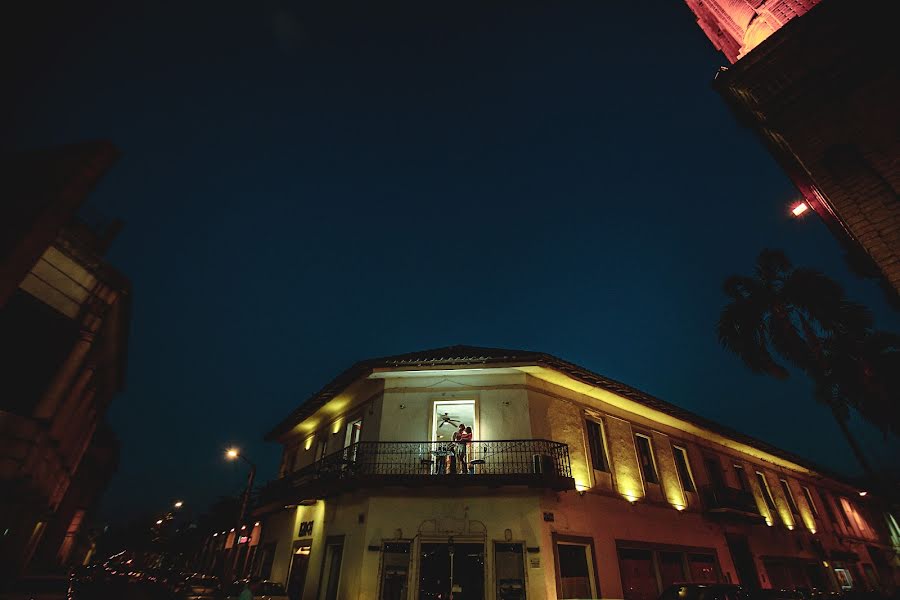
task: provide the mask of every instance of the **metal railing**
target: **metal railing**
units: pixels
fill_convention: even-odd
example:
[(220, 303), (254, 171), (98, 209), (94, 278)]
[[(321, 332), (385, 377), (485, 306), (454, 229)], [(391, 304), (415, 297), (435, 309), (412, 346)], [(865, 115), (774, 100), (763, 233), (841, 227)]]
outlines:
[(280, 490), (306, 488), (313, 484), (359, 479), (398, 479), (411, 482), (442, 481), (455, 477), (471, 482), (505, 479), (517, 482), (538, 483), (544, 480), (563, 480), (572, 478), (567, 444), (545, 440), (525, 440), (471, 441), (467, 443), (410, 441), (404, 442), (360, 442), (346, 447), (286, 476), (269, 486), (271, 490), (267, 496)]
[(701, 488), (701, 495), (704, 506), (707, 511), (715, 511), (722, 512), (727, 511), (740, 513), (748, 515), (759, 515), (759, 511), (753, 496), (748, 492), (738, 489), (709, 485)]

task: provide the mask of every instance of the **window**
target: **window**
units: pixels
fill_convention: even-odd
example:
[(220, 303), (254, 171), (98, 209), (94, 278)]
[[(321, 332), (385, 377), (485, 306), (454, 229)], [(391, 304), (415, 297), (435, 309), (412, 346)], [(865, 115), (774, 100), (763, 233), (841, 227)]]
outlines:
[(609, 464), (606, 450), (605, 435), (602, 423), (588, 420), (586, 422), (588, 440), (593, 468), (598, 471), (609, 472)]
[(635, 441), (637, 449), (638, 457), (641, 469), (645, 482), (649, 483), (658, 484), (659, 482), (650, 438), (642, 434), (635, 434)]
[(718, 571), (715, 556), (708, 554), (692, 553), (688, 555), (688, 563), (692, 582), (703, 583), (714, 583), (718, 582)]
[(325, 557), (322, 566), (322, 577), (320, 581), (319, 600), (337, 600), (341, 571), (341, 566), (343, 550), (343, 536), (337, 536), (333, 542), (329, 540), (326, 542)]
[(852, 527), (847, 506), (848, 502), (846, 498), (840, 498), (838, 502), (839, 511), (843, 520), (843, 522), (848, 531), (852, 531)]
[(860, 534), (865, 537), (869, 537), (871, 533), (869, 529), (868, 524), (859, 511), (857, 507), (845, 498), (841, 498), (840, 502), (842, 511), (846, 518), (852, 520)]
[(810, 509), (815, 517), (818, 517), (819, 515), (817, 507), (812, 497), (810, 489), (806, 486), (802, 486), (802, 489)]
[(751, 489), (747, 475), (745, 470), (742, 465), (734, 464), (733, 467), (735, 471), (740, 489), (745, 492), (751, 493)]
[(558, 599), (566, 599), (599, 598), (599, 592), (596, 582), (593, 564), (593, 554), (591, 544), (571, 541), (557, 540), (555, 545), (556, 557), (558, 564)]
[(799, 515), (799, 511), (794, 499), (788, 483), (786, 479), (780, 477), (779, 481), (792, 514), (795, 515)]
[(821, 499), (827, 516), (832, 524), (836, 525), (838, 521), (830, 501), (828, 495), (820, 490), (819, 493)]
[(526, 596), (524, 556), (522, 543), (496, 543), (495, 546), (496, 598), (501, 599), (510, 599), (525, 600)]
[(757, 479), (761, 489), (762, 494), (766, 504), (768, 507), (773, 518), (776, 510), (776, 506), (765, 475), (761, 472), (757, 471), (756, 473)]
[(381, 600), (404, 600), (408, 594), (408, 577), (410, 561), (410, 544), (406, 542), (393, 542), (391, 543), (384, 543), (382, 559)]
[(724, 476), (720, 459), (716, 456), (707, 456), (703, 457), (708, 474), (710, 483), (715, 490), (725, 490)]
[[(654, 546), (640, 542), (623, 541), (616, 543), (623, 589), (624, 600), (657, 600), (662, 592), (674, 583), (715, 583), (720, 581), (720, 573), (715, 552), (709, 549), (674, 546)], [(684, 600), (681, 593), (671, 600)]]
[(677, 582), (684, 582), (686, 579), (685, 574), (683, 554), (678, 552), (660, 551), (657, 556), (658, 562), (658, 567), (661, 583), (663, 589)]
[(686, 449), (682, 447), (673, 445), (673, 452), (677, 470), (682, 486), (685, 491), (694, 492), (696, 489), (690, 467)]

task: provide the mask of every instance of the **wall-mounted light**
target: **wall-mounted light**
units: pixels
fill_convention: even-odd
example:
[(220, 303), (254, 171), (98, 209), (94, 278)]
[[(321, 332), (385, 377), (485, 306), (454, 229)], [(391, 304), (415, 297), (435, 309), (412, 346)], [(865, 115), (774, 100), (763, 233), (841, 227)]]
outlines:
[(798, 217), (805, 213), (810, 209), (809, 205), (805, 202), (800, 202), (791, 207), (791, 212), (794, 217)]
[(868, 492), (866, 491), (859, 491), (858, 493), (860, 497), (864, 497), (866, 496)]

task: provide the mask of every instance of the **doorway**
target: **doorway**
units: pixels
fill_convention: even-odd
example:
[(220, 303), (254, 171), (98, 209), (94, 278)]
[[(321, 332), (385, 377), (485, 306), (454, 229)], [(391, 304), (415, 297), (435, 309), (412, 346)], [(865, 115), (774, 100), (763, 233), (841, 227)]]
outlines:
[[(288, 579), (287, 592), (290, 600), (299, 600), (302, 596), (308, 569), (311, 546), (310, 542), (297, 542), (293, 551)], [(271, 570), (271, 561), (268, 569)]]
[(358, 446), (354, 445), (360, 441), (363, 422), (362, 418), (349, 422), (346, 429), (345, 437), (344, 448), (349, 450), (345, 452), (345, 459), (349, 462), (354, 462), (357, 458), (358, 450)]
[(750, 589), (760, 589), (759, 577), (751, 551), (746, 536), (731, 534), (726, 534), (726, 540), (731, 557), (736, 570), (739, 582), (741, 585)]
[(421, 543), (419, 550), (419, 600), (447, 600), (452, 596), (453, 600), (483, 600), (485, 583), (484, 572), (485, 559), (483, 543), (462, 543), (446, 542), (444, 543)]

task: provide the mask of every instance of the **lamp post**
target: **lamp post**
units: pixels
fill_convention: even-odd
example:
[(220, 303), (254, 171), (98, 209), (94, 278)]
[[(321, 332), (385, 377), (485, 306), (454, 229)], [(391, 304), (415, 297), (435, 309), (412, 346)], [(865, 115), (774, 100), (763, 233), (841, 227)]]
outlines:
[(250, 494), (253, 486), (256, 470), (255, 464), (248, 459), (236, 448), (232, 447), (226, 451), (226, 459), (233, 460), (239, 458), (246, 462), (249, 466), (249, 472), (247, 486), (244, 492), (242, 500), (233, 543), (233, 557), (230, 568), (231, 572), (230, 575), (234, 575), (237, 567), (238, 554), (239, 546), (238, 542)]

